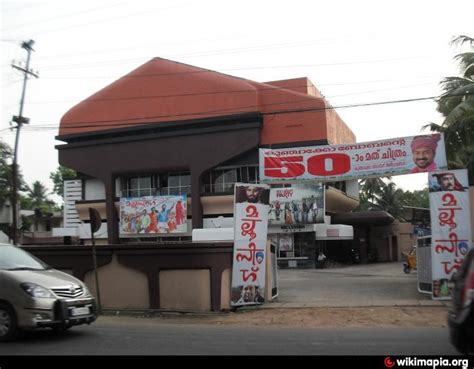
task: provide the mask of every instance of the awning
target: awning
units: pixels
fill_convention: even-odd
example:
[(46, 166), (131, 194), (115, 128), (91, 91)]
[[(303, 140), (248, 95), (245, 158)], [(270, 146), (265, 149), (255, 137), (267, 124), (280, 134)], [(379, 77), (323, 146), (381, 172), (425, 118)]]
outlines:
[(384, 211), (363, 211), (359, 212), (343, 213), (334, 214), (330, 220), (338, 224), (343, 224), (359, 226), (379, 226), (388, 225), (394, 222), (394, 217), (388, 213)]

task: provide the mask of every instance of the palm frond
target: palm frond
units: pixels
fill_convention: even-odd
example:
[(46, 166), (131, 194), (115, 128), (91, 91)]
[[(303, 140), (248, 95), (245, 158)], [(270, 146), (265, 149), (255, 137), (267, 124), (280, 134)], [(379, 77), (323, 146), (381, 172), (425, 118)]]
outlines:
[(474, 63), (474, 52), (464, 52), (466, 53), (461, 53), (455, 56), (454, 59), (458, 62), (461, 69), (461, 72), (464, 74), (466, 68)]
[(474, 84), (472, 85), (473, 91), (473, 95), (462, 102), (455, 107), (448, 115), (445, 120), (443, 124), (445, 126), (450, 126), (455, 123), (461, 121), (466, 114), (471, 114), (474, 110)]
[(465, 97), (462, 95), (473, 95), (474, 97), (474, 82), (471, 82), (471, 83), (461, 86), (453, 90), (444, 96), (449, 97), (453, 96), (458, 97)]
[(472, 47), (473, 44), (474, 46), (474, 38), (472, 38), (466, 35), (459, 35), (454, 37), (453, 37), (451, 41), (450, 40), (450, 45), (457, 46), (459, 46), (465, 43), (470, 43)]
[(464, 72), (464, 77), (473, 80), (474, 78), (474, 63), (473, 63), (466, 67), (466, 68)]
[(422, 125), (422, 130), (428, 129), (432, 132), (443, 132), (443, 127), (440, 125), (432, 122), (423, 126)]

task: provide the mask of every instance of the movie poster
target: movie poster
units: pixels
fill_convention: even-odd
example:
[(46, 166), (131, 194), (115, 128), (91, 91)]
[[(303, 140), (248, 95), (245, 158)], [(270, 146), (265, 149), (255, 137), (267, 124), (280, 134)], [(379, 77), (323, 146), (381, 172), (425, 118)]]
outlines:
[(185, 194), (178, 196), (152, 196), (120, 198), (120, 234), (124, 236), (132, 236), (150, 234), (159, 234), (182, 233), (187, 232), (187, 198)]
[(235, 187), (234, 216), (234, 245), (232, 275), (231, 306), (239, 306), (261, 304), (265, 302), (265, 274), (268, 219), (270, 188), (266, 185), (236, 183)]
[(270, 198), (269, 225), (288, 225), (324, 223), (325, 207), (324, 185), (320, 183), (312, 185), (297, 185), (293, 184), (292, 187), (274, 188), (270, 189)]
[(433, 299), (450, 299), (449, 281), (454, 272), (458, 270), (468, 251), (472, 246), (468, 178), (466, 169), (460, 169), (429, 173), (429, 193), (432, 235), (431, 251), (432, 261), (432, 293)]

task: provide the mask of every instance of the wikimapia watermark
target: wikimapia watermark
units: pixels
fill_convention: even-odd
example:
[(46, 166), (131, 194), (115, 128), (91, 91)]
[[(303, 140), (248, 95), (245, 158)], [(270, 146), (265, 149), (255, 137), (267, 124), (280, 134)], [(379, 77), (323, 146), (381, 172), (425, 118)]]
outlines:
[(442, 357), (438, 358), (428, 358), (406, 357), (402, 359), (397, 359), (393, 360), (389, 357), (385, 357), (384, 363), (387, 368), (400, 367), (430, 367), (434, 369), (438, 367), (459, 367), (463, 369), (469, 369), (469, 359), (446, 359)]

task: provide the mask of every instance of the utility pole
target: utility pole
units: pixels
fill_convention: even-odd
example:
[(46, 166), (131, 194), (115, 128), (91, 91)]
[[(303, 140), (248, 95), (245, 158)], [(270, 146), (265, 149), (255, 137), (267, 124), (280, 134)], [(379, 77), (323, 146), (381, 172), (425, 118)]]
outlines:
[(27, 81), (30, 74), (38, 79), (38, 74), (32, 71), (29, 66), (30, 65), (31, 51), (35, 51), (33, 49), (34, 41), (32, 40), (22, 42), (21, 47), (27, 51), (27, 58), (26, 67), (24, 68), (20, 65), (16, 65), (12, 64), (12, 67), (24, 73), (23, 88), (20, 103), (20, 108), (18, 116), (13, 116), (12, 121), (16, 123), (16, 135), (12, 168), (12, 197), (11, 195), (12, 203), (12, 234), (11, 234), (13, 242), (16, 246), (18, 243), (18, 171), (17, 159), (18, 155), (18, 150), (20, 130), (23, 124), (29, 124), (29, 118), (23, 117), (23, 111)]

